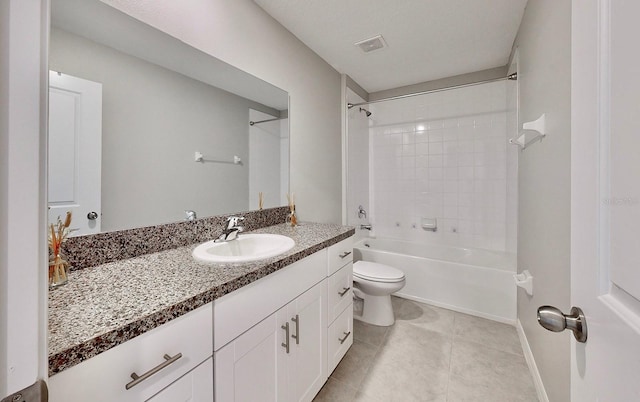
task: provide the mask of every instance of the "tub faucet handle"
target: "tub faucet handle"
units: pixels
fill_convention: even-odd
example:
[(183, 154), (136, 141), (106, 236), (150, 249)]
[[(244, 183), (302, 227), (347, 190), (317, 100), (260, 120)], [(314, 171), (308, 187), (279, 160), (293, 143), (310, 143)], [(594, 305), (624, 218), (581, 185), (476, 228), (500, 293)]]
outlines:
[(358, 210), (358, 216), (360, 219), (365, 218), (366, 220), (367, 216), (367, 212), (364, 209), (362, 205), (359, 205)]

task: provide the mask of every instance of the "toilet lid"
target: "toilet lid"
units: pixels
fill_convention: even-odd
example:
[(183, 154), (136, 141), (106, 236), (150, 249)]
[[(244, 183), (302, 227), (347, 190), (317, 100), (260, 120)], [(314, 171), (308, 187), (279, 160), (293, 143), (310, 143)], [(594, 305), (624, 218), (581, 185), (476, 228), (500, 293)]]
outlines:
[(357, 261), (353, 267), (353, 275), (363, 279), (378, 282), (397, 282), (402, 281), (405, 277), (404, 273), (400, 270), (390, 266), (378, 263), (363, 261)]

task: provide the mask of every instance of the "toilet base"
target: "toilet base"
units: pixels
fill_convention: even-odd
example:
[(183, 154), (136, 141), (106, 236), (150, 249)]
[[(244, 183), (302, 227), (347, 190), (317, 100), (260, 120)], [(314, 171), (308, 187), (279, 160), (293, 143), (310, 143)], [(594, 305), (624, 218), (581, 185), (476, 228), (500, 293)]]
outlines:
[(364, 302), (362, 314), (360, 315), (354, 313), (354, 319), (370, 324), (378, 326), (390, 326), (394, 324), (395, 320), (390, 295), (380, 296), (374, 296), (363, 294), (363, 293), (356, 296), (363, 298)]

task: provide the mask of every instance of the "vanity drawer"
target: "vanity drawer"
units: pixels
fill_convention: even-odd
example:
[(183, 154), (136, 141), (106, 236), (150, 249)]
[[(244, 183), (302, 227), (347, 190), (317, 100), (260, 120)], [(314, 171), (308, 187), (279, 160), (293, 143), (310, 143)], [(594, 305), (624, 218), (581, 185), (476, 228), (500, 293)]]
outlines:
[[(100, 402), (123, 401), (143, 401), (151, 397), (213, 355), (212, 331), (212, 304), (210, 303), (87, 360), (49, 378), (49, 400), (53, 402), (84, 401)], [(131, 374), (135, 372), (139, 377), (169, 360), (165, 357), (172, 358), (180, 354), (180, 357), (141, 382), (127, 390), (125, 386), (132, 382)]]
[(328, 257), (329, 261), (328, 266), (328, 272), (327, 276), (331, 275), (337, 271), (345, 265), (353, 261), (353, 236), (333, 245), (328, 248)]
[(349, 349), (353, 342), (353, 307), (352, 302), (329, 327), (328, 332), (328, 353), (327, 355), (328, 373), (331, 374)]
[(348, 305), (352, 304), (353, 300), (352, 282), (353, 280), (353, 263), (349, 263), (343, 267), (337, 272), (330, 276), (328, 282), (328, 322), (332, 323)]

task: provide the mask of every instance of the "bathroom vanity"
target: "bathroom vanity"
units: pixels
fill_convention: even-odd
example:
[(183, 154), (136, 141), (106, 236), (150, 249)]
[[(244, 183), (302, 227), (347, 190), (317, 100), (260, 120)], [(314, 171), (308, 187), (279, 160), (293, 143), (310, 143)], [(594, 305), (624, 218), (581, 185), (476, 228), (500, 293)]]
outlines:
[(352, 304), (351, 281), (353, 228), (335, 225), (305, 223), (293, 228), (285, 224), (259, 229), (255, 233), (275, 233), (291, 237), (296, 243), (293, 249), (279, 256), (256, 262), (241, 264), (201, 264), (192, 259), (191, 253), (197, 244), (145, 255), (72, 272), (69, 284), (50, 293), (50, 374), (49, 385), (51, 401), (169, 401), (182, 400), (205, 401), (216, 401), (266, 400), (311, 401), (352, 343)]

